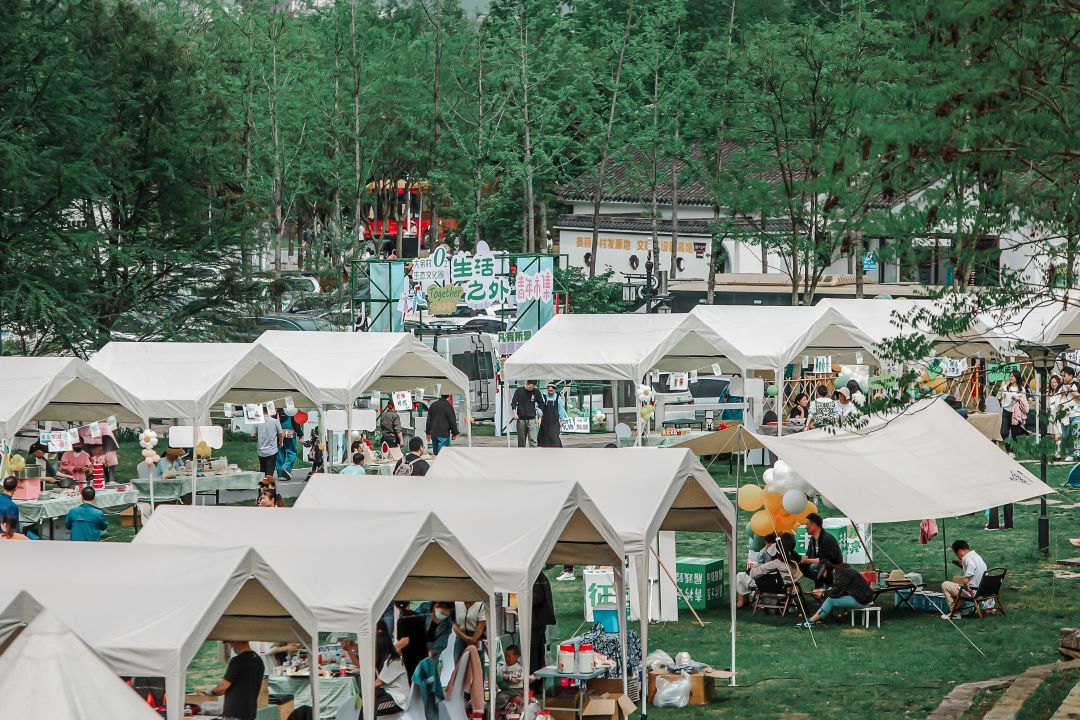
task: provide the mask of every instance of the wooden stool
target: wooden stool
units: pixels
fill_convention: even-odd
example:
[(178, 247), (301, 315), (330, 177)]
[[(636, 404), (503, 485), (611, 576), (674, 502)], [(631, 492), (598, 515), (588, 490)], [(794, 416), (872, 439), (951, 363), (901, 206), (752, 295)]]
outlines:
[(856, 614), (861, 612), (864, 627), (868, 629), (870, 627), (871, 615), (872, 613), (876, 620), (876, 627), (880, 628), (881, 621), (880, 612), (882, 607), (875, 605), (867, 605), (869, 606), (851, 609), (851, 624), (853, 628), (856, 623)]

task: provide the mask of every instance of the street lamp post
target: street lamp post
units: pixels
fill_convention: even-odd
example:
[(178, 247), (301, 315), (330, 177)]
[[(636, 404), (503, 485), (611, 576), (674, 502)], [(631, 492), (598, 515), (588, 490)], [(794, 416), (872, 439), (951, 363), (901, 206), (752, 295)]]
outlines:
[(652, 284), (653, 282), (653, 273), (654, 265), (651, 254), (647, 258), (645, 265), (646, 272), (645, 303), (645, 313), (648, 314), (652, 312), (652, 301), (654, 293)]
[[(1046, 485), (1048, 462), (1046, 444), (1043, 439), (1048, 423), (1048, 415), (1046, 411), (1047, 376), (1050, 369), (1058, 357), (1070, 349), (1068, 344), (1021, 344), (1017, 348), (1026, 354), (1039, 372), (1039, 391), (1040, 403), (1038, 416), (1040, 432), (1040, 479)], [(1046, 495), (1041, 495), (1040, 500), (1040, 512), (1037, 529), (1038, 550), (1045, 556), (1049, 555), (1050, 542), (1049, 537), (1049, 522)]]

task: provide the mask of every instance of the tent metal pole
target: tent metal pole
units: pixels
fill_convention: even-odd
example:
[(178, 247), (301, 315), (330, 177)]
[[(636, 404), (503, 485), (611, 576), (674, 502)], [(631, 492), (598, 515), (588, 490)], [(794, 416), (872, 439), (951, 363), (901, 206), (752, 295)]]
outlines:
[(471, 392), (466, 392), (464, 396), (465, 400), (465, 418), (467, 442), (468, 448), (473, 446), (472, 432)]
[(623, 555), (620, 567), (613, 568), (618, 622), (619, 622), (621, 671), (623, 680), (623, 689), (624, 695), (628, 690), (628, 634), (626, 604), (626, 583), (627, 559)]
[(309, 672), (310, 676), (310, 685), (312, 697), (312, 709), (314, 718), (320, 718), (320, 695), (319, 686), (320, 658), (318, 631), (312, 636), (311, 641), (313, 643), (310, 654), (311, 659)]
[(496, 618), (496, 596), (492, 590), (488, 595), (487, 620), (488, 655), (489, 675), (488, 679), (489, 687), (488, 707), (490, 720), (495, 720), (495, 702), (497, 691), (497, 682), (498, 678), (497, 671), (498, 661), (494, 639), (497, 637)]
[(191, 475), (192, 483), (192, 506), (197, 506), (197, 455), (196, 450), (199, 439), (199, 429), (198, 420), (193, 418), (192, 421), (193, 436), (192, 455), (191, 459), (192, 465), (192, 471)]
[(781, 437), (783, 433), (783, 387), (781, 383), (783, 376), (783, 369), (779, 367), (775, 371), (775, 382), (777, 389), (777, 405), (776, 409), (777, 421), (777, 436)]
[[(737, 500), (741, 474), (737, 465), (736, 470), (736, 489), (734, 507), (734, 519), (729, 537), (729, 591), (731, 647), (731, 669), (732, 675), (729, 681), (730, 686), (737, 686), (736, 675), (736, 641), (737, 597), (736, 567), (738, 547), (739, 508)], [(741, 433), (738, 441), (743, 445)]]
[(949, 580), (948, 549), (945, 518), (943, 516), (941, 523), (941, 530), (943, 546), (943, 556), (944, 576), (944, 580)]
[(502, 419), (506, 438), (507, 448), (512, 448), (510, 430), (509, 432), (510, 423), (513, 417), (513, 411), (511, 407), (512, 399), (509, 395), (509, 380), (504, 374), (503, 383), (503, 399), (500, 401), (504, 410)]
[[(149, 466), (149, 483), (150, 493), (151, 515), (152, 515), (155, 509), (154, 477), (157, 470), (156, 465), (157, 464)], [(144, 420), (144, 426), (145, 430), (150, 430), (150, 424), (148, 418)]]

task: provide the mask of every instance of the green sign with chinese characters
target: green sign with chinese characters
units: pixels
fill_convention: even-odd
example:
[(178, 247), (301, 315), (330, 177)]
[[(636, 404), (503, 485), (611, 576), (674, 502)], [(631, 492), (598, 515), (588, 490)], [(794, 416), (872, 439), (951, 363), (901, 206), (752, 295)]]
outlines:
[(987, 365), (987, 382), (992, 383), (999, 383), (1005, 381), (1013, 370), (1020, 370), (1020, 363), (996, 362), (989, 362)]
[[(725, 605), (725, 594), (723, 588), (723, 559), (684, 556), (676, 558), (676, 580), (682, 593), (693, 609), (703, 610)], [(681, 610), (688, 606), (681, 595), (678, 603)]]

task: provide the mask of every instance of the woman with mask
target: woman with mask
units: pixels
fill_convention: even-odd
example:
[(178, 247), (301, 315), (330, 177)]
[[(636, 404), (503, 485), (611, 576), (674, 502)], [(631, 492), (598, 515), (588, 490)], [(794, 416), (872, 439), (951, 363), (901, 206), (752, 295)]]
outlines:
[(562, 397), (558, 392), (555, 383), (548, 383), (545, 394), (542, 394), (541, 417), (539, 427), (537, 444), (541, 447), (562, 447), (560, 434), (561, 430), (560, 422), (568, 417)]

